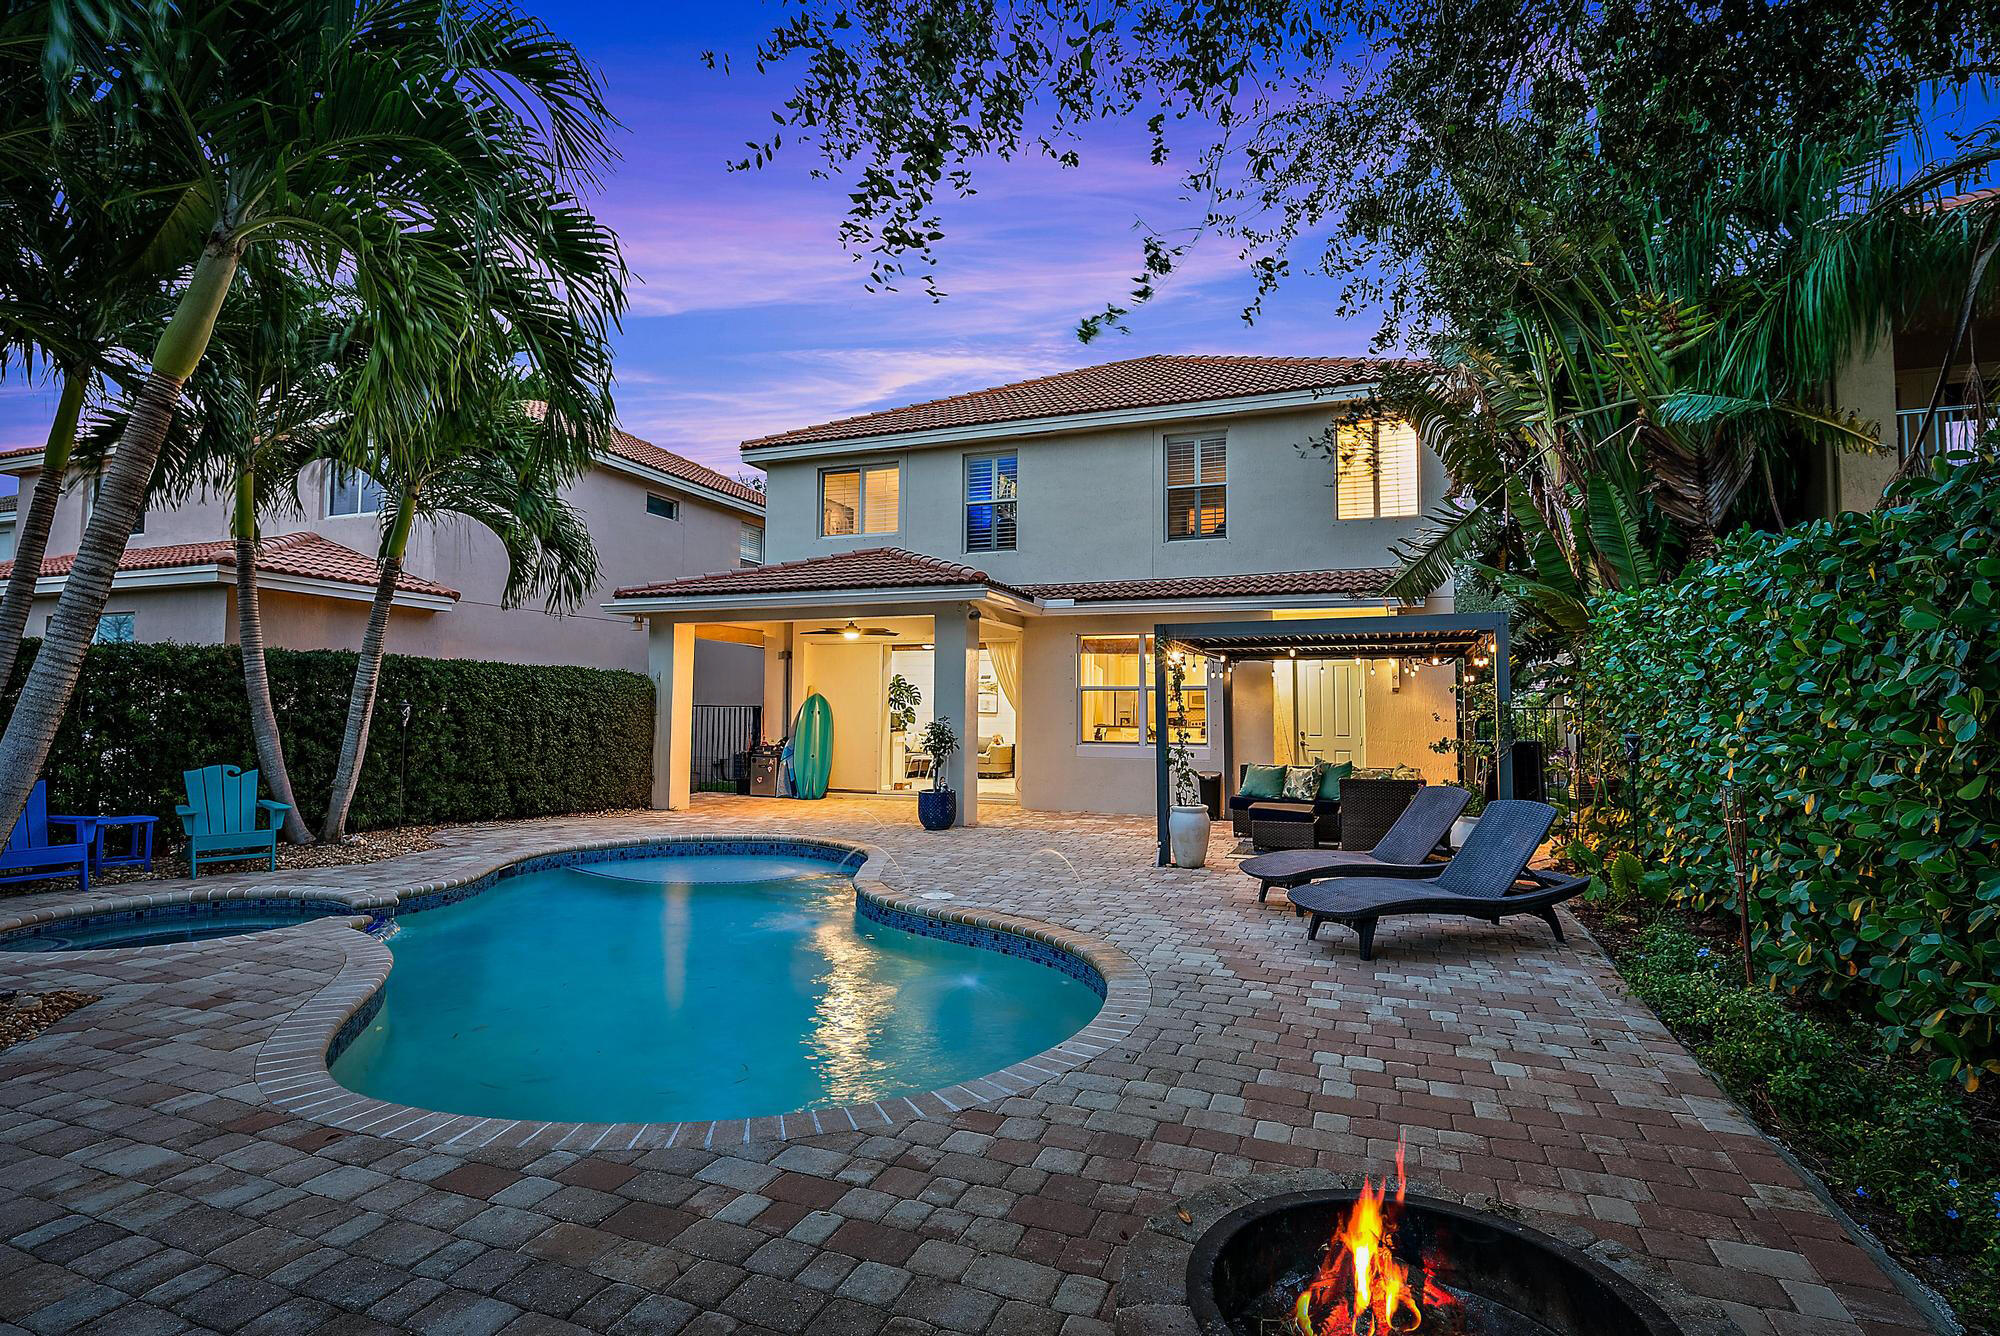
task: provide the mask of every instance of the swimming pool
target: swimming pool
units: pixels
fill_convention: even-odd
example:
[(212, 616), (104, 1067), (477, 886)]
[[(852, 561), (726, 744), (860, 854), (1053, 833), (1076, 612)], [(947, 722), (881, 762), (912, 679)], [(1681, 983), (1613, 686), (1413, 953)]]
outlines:
[(0, 952), (49, 952), (153, 946), (233, 936), (294, 925), (335, 914), (351, 915), (361, 912), (336, 903), (274, 900), (221, 900), (157, 906), (142, 909), (103, 912), (45, 924), (0, 936)]
[[(389, 945), (395, 960), (376, 1012), (331, 1061), (331, 1075), (346, 1088), (392, 1103), (486, 1117), (576, 1122), (656, 1122), (746, 1118), (942, 1089), (998, 1070), (1067, 1040), (1099, 1013), (1103, 983), (1086, 963), (1036, 942), (887, 911), (859, 898), (835, 854), (655, 852), (648, 856), (522, 869), (459, 903), (400, 915)], [(930, 930), (980, 937), (981, 945), (922, 934)]]

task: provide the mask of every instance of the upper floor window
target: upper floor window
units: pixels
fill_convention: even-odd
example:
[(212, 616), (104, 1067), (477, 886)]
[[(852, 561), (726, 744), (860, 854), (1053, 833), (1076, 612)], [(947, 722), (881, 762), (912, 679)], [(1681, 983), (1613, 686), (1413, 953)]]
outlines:
[(761, 527), (746, 524), (739, 526), (739, 564), (743, 566), (760, 566), (764, 559), (764, 532)]
[(1419, 515), (1419, 449), (1415, 429), (1407, 422), (1371, 420), (1337, 425), (1335, 454), (1337, 518), (1350, 519), (1413, 516)]
[[(142, 536), (146, 530), (147, 509), (143, 504), (130, 531), (129, 536)], [(100, 473), (93, 479), (91, 491), (91, 509), (93, 512), (98, 504), (104, 479)]]
[(1226, 435), (1219, 433), (1211, 435), (1166, 436), (1165, 441), (1166, 493), (1166, 540), (1226, 537)]
[(1015, 550), (1017, 538), (1018, 461), (1015, 452), (994, 455), (968, 456), (965, 461), (965, 550), (970, 551)]
[(332, 517), (379, 514), (383, 508), (384, 488), (365, 471), (334, 463), (328, 469), (327, 516)]
[(899, 526), (900, 504), (900, 469), (896, 463), (849, 469), (827, 470), (821, 473), (821, 536), (895, 533)]
[(646, 511), (650, 515), (671, 519), (678, 519), (679, 502), (674, 499), (648, 493), (646, 500)]
[[(1091, 743), (1130, 744), (1154, 741), (1153, 636), (1129, 634), (1081, 636), (1078, 641), (1079, 741)], [(1183, 655), (1182, 718), (1169, 724), (1184, 729), (1191, 746), (1207, 743), (1207, 661), (1199, 656)]]

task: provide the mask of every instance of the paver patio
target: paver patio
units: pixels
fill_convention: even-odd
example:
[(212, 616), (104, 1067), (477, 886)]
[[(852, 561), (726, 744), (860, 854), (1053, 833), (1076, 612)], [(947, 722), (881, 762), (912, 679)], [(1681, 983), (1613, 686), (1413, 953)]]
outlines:
[[(887, 855), (883, 881), (900, 892), (950, 891), (953, 905), (1017, 913), (1116, 944), (1146, 970), (1151, 1000), (1129, 1039), (1061, 1076), (999, 1102), (862, 1131), (637, 1150), (443, 1147), (334, 1128), (275, 1108), (255, 1081), (259, 1046), (338, 974), (366, 939), (333, 922), (205, 943), (70, 956), (0, 955), (0, 989), (84, 989), (104, 998), (0, 1058), (0, 1318), (8, 1331), (489, 1332), (1003, 1333), (1108, 1336), (1125, 1244), (1151, 1216), (1218, 1180), (1289, 1168), (1384, 1171), (1405, 1136), (1412, 1178), (1445, 1195), (1490, 1195), (1534, 1220), (1581, 1223), (1725, 1310), (1749, 1334), (1930, 1331), (1887, 1275), (1643, 1007), (1631, 1001), (1587, 938), (1557, 946), (1540, 926), (1423, 919), (1384, 924), (1373, 964), (1357, 960), (1350, 935), (1310, 944), (1277, 895), (1266, 907), (1227, 857), (1198, 872), (1153, 868), (1150, 820), (988, 810), (981, 828), (925, 834), (906, 800), (795, 802), (703, 796), (692, 810), (447, 831), (440, 849), (370, 866), (218, 878), (212, 885), (387, 889), (458, 879), (530, 853), (630, 834), (803, 834), (868, 842)], [(0, 918), (78, 897), (0, 899)]]

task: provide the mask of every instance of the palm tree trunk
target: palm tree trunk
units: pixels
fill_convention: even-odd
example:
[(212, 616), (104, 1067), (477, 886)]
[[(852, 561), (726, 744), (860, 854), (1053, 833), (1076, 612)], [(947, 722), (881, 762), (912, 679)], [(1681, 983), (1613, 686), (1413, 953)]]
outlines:
[(134, 398), (124, 432), (106, 470), (91, 517), (37, 658), (0, 739), (0, 828), (11, 828), (43, 767), (76, 684), (130, 532), (142, 508), (157, 458), (186, 379), (200, 361), (240, 259), (238, 247), (214, 240), (204, 250), (170, 323), (156, 347), (152, 367)]
[(59, 501), (88, 383), (88, 373), (65, 373), (55, 416), (46, 438), (41, 469), (29, 506), (19, 518), (12, 569), (0, 600), (0, 697), (5, 695), (33, 605), (36, 583)]
[(314, 842), (311, 831), (300, 815), (290, 782), (270, 689), (257, 584), (258, 539), (256, 534), (254, 473), (247, 465), (238, 473), (232, 524), (236, 556), (236, 605), (240, 655), (256, 752), (264, 781), (275, 800), (290, 805), (283, 822), (283, 834), (290, 843), (304, 845)]
[(397, 513), (383, 542), (380, 575), (357, 661), (339, 762), (321, 832), (321, 840), (334, 843), (344, 839), (346, 822), (365, 755), (382, 660), (388, 619), (414, 515), (414, 498), (406, 494), (399, 497)]

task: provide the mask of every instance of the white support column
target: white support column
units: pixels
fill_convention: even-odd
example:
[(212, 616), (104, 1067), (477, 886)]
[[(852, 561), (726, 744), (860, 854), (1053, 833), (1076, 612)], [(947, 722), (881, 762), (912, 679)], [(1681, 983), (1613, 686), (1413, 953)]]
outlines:
[(939, 607), (934, 616), (934, 650), (933, 716), (948, 721), (961, 742), (958, 750), (949, 758), (945, 769), (945, 782), (958, 793), (958, 823), (967, 826), (977, 825), (978, 671), (980, 628), (977, 610), (962, 602)]
[(694, 689), (695, 635), (693, 625), (655, 617), (648, 620), (649, 673), (655, 688), (653, 776), (651, 804), (654, 809), (685, 809), (689, 804), (691, 763), (691, 730)]
[(792, 648), (791, 627), (789, 623), (776, 623), (764, 627), (763, 674), (762, 741), (774, 742), (786, 735), (791, 725), (788, 708), (790, 697), (789, 689), (791, 665), (789, 659)]

